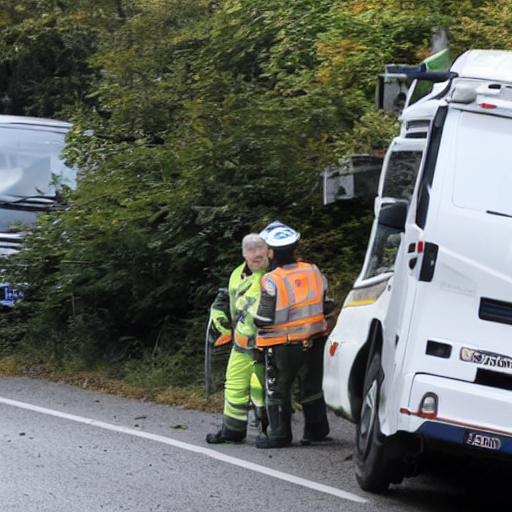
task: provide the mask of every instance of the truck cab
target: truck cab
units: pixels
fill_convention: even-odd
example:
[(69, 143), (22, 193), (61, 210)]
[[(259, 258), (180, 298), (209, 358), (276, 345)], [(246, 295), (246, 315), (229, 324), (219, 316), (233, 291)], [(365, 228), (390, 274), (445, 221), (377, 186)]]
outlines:
[(508, 464), (512, 462), (512, 230), (512, 51), (472, 50), (456, 59), (444, 81), (438, 81), (429, 95), (404, 108), (400, 117), (400, 132), (392, 142), (384, 159), (375, 206), (375, 217), (362, 269), (345, 301), (337, 323), (327, 341), (324, 357), (324, 392), (327, 405), (339, 415), (356, 423), (356, 478), (363, 489), (379, 493), (415, 470), (426, 453), (455, 452), (472, 457), (482, 457)]

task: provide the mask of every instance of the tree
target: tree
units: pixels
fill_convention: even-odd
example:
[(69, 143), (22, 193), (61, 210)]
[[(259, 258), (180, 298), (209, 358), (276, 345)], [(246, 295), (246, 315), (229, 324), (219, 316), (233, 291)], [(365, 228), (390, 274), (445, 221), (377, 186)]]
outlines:
[(396, 131), (396, 119), (374, 110), (375, 79), (387, 63), (417, 64), (429, 54), (432, 27), (446, 26), (456, 56), (475, 39), (482, 46), (511, 47), (509, 3), (465, 0), (459, 3), (392, 0), (377, 3), (346, 0), (147, 0), (7, 1), (0, 8), (0, 48), (5, 56), (0, 90), (13, 112), (68, 118), (74, 125), (66, 152), (68, 163), (80, 169), (78, 190), (69, 196), (70, 210), (42, 219), (37, 231), (27, 241), (27, 248), (13, 261), (12, 280), (29, 284), (24, 305), (33, 338), (41, 340), (49, 327), (60, 338), (62, 351), (81, 350), (94, 357), (112, 353), (135, 338), (139, 347), (153, 350), (155, 345), (190, 356), (201, 354), (205, 314), (217, 288), (225, 283), (230, 271), (241, 260), (239, 242), (248, 231), (257, 231), (277, 218), (301, 231), (303, 257), (318, 263), (328, 275), (336, 300), (341, 301), (359, 270), (372, 217), (372, 201), (321, 206), (320, 170), (353, 152), (372, 153), (383, 151)]

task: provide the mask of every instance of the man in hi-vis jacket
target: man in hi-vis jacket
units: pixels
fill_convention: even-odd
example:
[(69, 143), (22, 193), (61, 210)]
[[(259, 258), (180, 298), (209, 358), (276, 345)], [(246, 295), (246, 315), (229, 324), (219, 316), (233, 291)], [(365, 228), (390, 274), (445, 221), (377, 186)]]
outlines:
[[(269, 262), (267, 243), (257, 234), (250, 234), (245, 236), (242, 242), (242, 251), (245, 261), (232, 272), (228, 287), (229, 293), (230, 319), (224, 319), (224, 323), (231, 321), (233, 345), (226, 369), (224, 405), (221, 429), (216, 434), (211, 433), (206, 436), (206, 443), (217, 444), (228, 442), (239, 443), (245, 439), (248, 425), (248, 411), (253, 403), (260, 430), (265, 430), (267, 422), (264, 401), (264, 376), (263, 351), (255, 348), (256, 330), (251, 312), (256, 309), (259, 296), (260, 280), (267, 270)], [(219, 324), (218, 328), (222, 332), (221, 320), (218, 312), (212, 320)]]

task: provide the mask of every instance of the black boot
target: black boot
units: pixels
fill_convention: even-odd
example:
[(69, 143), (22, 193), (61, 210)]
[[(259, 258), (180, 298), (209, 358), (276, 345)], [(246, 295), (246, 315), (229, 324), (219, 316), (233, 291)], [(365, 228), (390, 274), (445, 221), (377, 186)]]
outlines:
[(242, 443), (246, 436), (245, 432), (241, 432), (230, 430), (224, 426), (215, 434), (209, 433), (206, 437), (206, 442), (209, 444), (221, 444), (229, 442), (230, 443)]
[(312, 442), (326, 441), (332, 439), (328, 437), (330, 430), (327, 415), (326, 405), (324, 399), (320, 398), (311, 402), (304, 403), (302, 404), (304, 417), (305, 420), (303, 437), (300, 442), (304, 445), (308, 445)]
[(255, 444), (257, 448), (263, 449), (274, 448), (281, 448), (290, 446), (292, 441), (291, 420), (291, 411), (285, 410), (279, 405), (267, 406), (267, 410), (269, 425), (269, 430), (267, 435), (262, 432), (257, 436)]

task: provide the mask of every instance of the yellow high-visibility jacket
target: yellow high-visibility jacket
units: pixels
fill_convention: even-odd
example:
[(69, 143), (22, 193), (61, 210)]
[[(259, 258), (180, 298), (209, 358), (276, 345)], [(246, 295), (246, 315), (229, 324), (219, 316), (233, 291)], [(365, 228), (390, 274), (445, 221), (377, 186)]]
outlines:
[(256, 310), (259, 297), (260, 281), (267, 270), (251, 273), (245, 263), (235, 269), (230, 276), (229, 285), (231, 316), (233, 323), (234, 341), (236, 346), (243, 349), (254, 349), (257, 329), (254, 323), (253, 312)]

